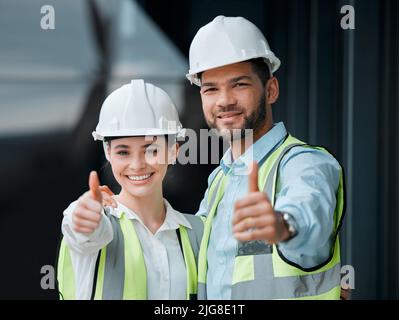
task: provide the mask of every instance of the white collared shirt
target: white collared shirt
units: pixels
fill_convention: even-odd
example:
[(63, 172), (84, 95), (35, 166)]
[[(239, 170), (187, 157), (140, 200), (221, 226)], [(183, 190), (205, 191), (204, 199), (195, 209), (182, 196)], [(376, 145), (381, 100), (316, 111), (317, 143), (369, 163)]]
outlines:
[[(120, 203), (116, 209), (111, 208), (110, 213), (119, 218), (123, 211), (128, 219), (132, 220), (142, 248), (147, 272), (147, 297), (151, 300), (163, 300), (167, 299), (178, 300), (186, 299), (186, 284), (187, 284), (185, 263), (176, 232), (180, 225), (190, 228), (192, 227), (183, 214), (173, 209), (169, 203), (164, 199), (166, 210), (166, 218), (154, 235), (143, 223), (137, 214)], [(98, 228), (90, 235), (75, 232), (72, 227), (72, 213), (77, 203), (75, 200), (65, 211), (62, 226), (62, 232), (66, 241), (71, 249), (71, 258), (75, 275), (76, 299), (90, 299), (91, 295), (98, 251), (109, 243), (113, 238), (113, 232), (111, 224), (107, 216), (103, 215)]]

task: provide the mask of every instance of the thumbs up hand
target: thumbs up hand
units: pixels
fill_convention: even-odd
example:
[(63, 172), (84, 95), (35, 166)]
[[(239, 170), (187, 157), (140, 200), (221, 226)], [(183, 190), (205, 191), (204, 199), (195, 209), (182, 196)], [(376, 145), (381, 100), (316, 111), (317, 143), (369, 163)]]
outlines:
[(236, 239), (243, 242), (254, 240), (263, 240), (270, 244), (274, 244), (285, 240), (289, 238), (290, 234), (281, 214), (275, 211), (267, 195), (263, 192), (259, 191), (258, 182), (258, 166), (256, 162), (253, 162), (252, 169), (249, 175), (249, 179), (248, 183), (249, 187), (249, 192), (244, 198), (240, 199), (235, 203), (233, 219), (233, 233)]
[(101, 203), (102, 201), (102, 196), (100, 188), (100, 184), (97, 172), (95, 171), (91, 171), (89, 177), (89, 186), (91, 198)]
[(85, 192), (79, 199), (77, 205), (74, 210), (72, 215), (73, 229), (77, 232), (88, 234), (92, 234), (99, 225), (102, 215), (101, 216), (103, 196), (100, 189), (100, 185), (98, 176), (96, 172), (92, 171), (89, 177), (89, 191)]

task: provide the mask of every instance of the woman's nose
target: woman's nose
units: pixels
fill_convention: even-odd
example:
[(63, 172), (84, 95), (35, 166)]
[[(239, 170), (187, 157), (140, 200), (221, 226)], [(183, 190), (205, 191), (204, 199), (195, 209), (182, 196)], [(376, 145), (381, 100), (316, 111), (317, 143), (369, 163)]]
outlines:
[(146, 167), (147, 163), (146, 165), (145, 157), (140, 155), (139, 155), (132, 157), (132, 158), (129, 164), (129, 168), (136, 171), (140, 170)]

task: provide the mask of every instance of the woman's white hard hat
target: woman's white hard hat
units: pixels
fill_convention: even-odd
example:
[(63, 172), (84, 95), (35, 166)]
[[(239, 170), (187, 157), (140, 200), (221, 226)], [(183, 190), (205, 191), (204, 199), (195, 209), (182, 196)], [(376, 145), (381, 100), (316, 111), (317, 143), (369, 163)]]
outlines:
[(104, 138), (113, 137), (142, 136), (171, 135), (175, 135), (178, 137), (184, 137), (184, 130), (181, 125), (177, 111), (172, 101), (166, 92), (155, 86), (140, 79), (141, 80), (133, 80), (112, 92), (106, 99), (101, 108), (98, 125), (92, 134), (95, 140), (99, 140), (104, 141)]

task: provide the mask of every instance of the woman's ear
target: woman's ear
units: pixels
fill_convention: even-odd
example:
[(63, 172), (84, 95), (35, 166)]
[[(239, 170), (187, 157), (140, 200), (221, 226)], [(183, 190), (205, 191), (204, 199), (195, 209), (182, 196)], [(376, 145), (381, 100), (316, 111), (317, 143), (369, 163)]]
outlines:
[(179, 145), (176, 141), (175, 144), (169, 148), (168, 157), (168, 163), (171, 164), (175, 164), (176, 162), (179, 150)]
[(108, 142), (103, 142), (103, 147), (105, 156), (108, 162), (109, 160), (110, 162), (110, 141)]

